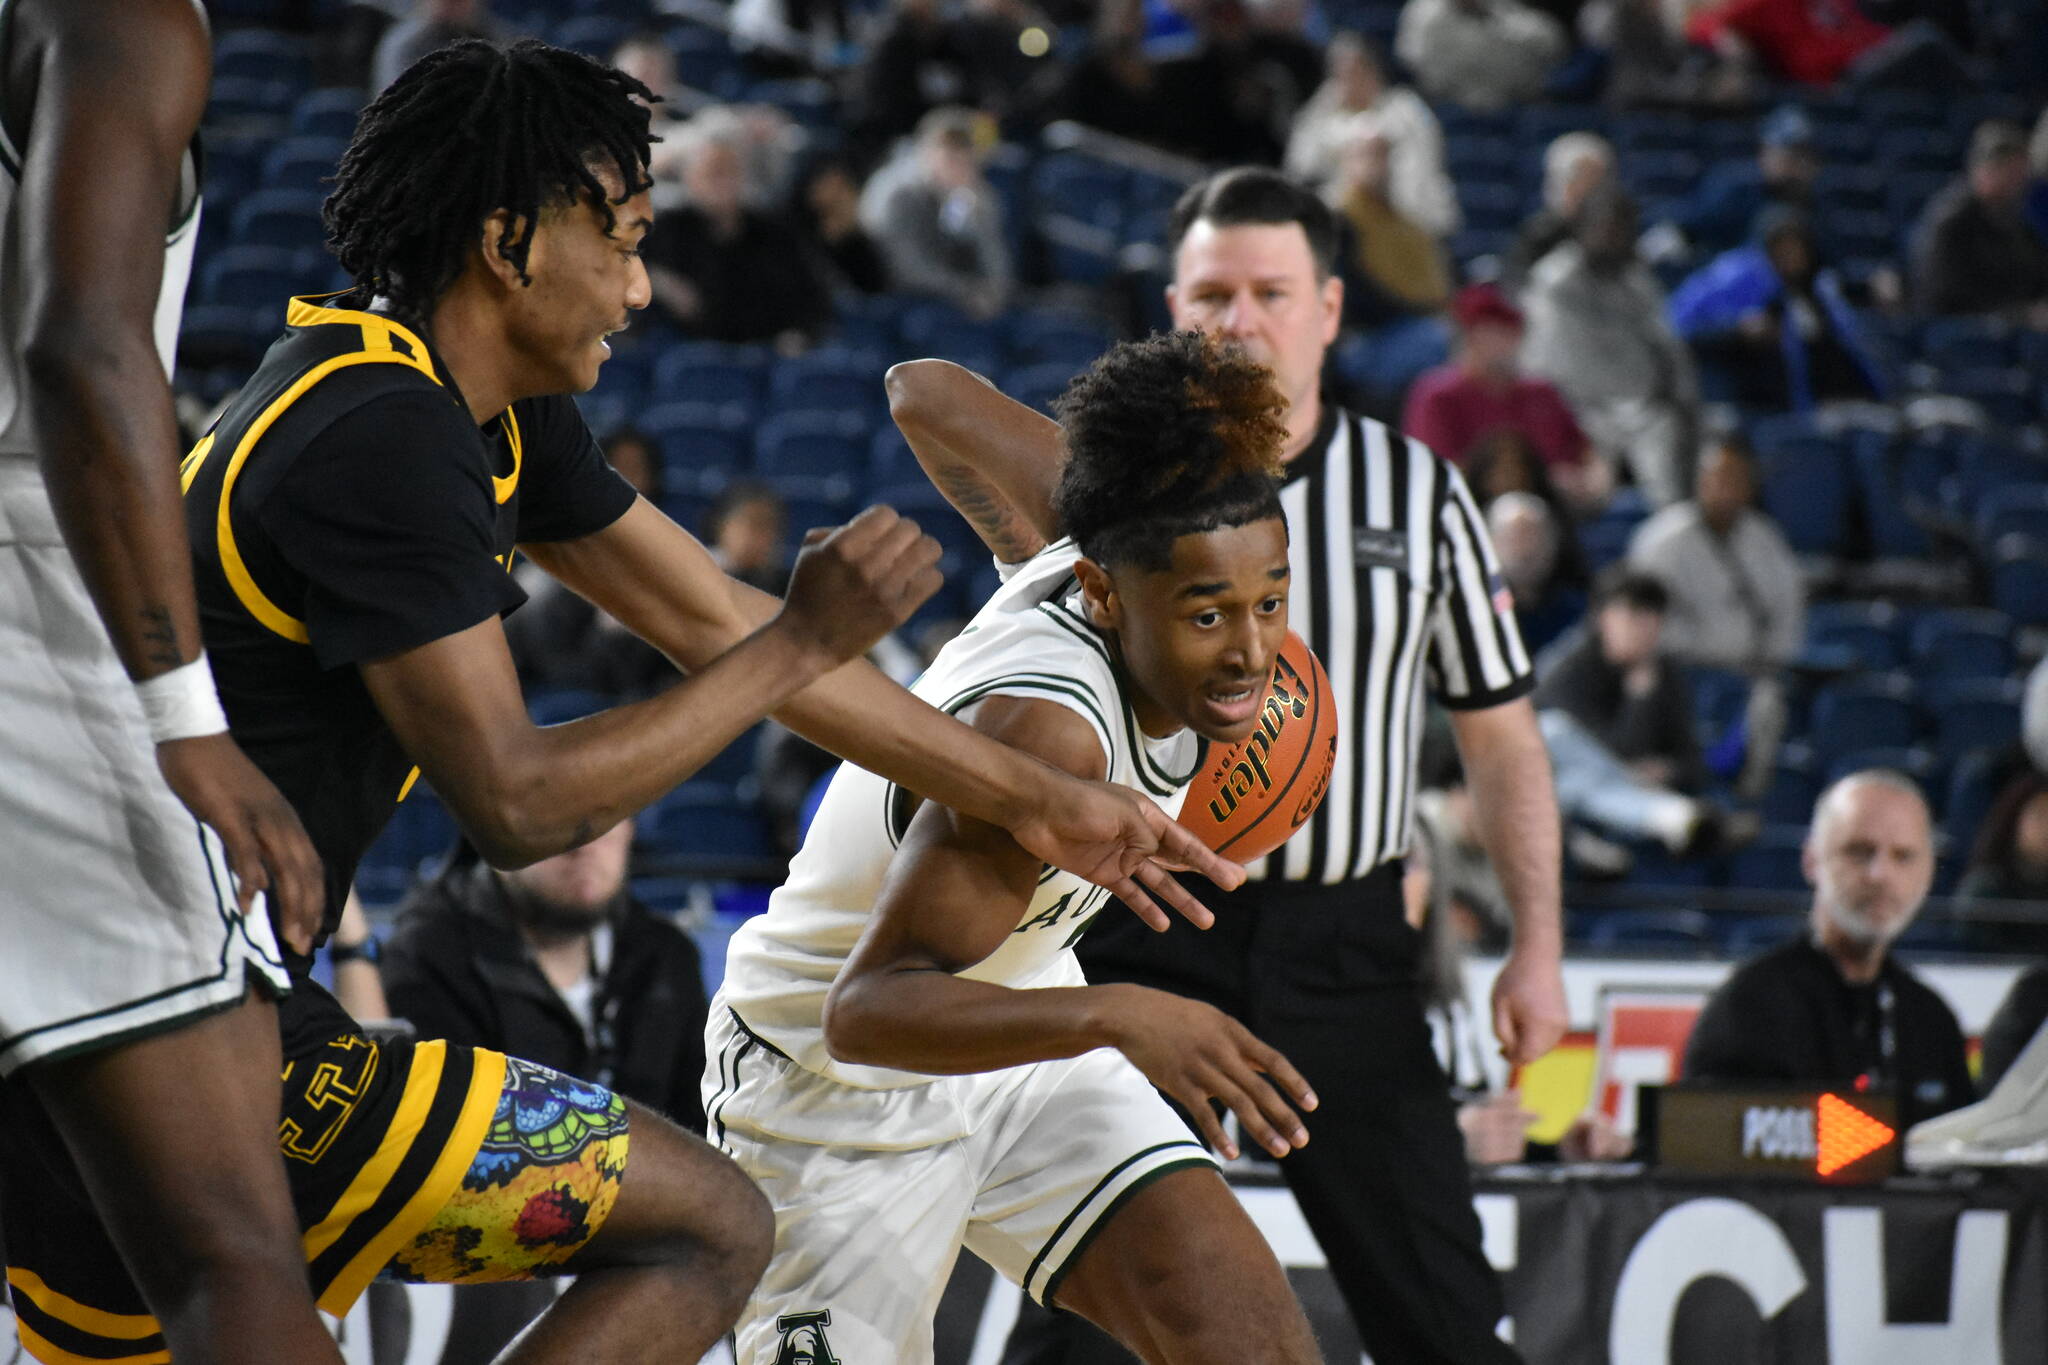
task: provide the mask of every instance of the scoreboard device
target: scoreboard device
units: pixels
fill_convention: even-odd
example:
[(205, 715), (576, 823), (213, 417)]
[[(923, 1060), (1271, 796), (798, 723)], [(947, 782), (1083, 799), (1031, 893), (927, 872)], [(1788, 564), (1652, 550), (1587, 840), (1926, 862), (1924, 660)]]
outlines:
[(1834, 1185), (1872, 1183), (1899, 1172), (1902, 1140), (1895, 1095), (1845, 1088), (1727, 1089), (1716, 1087), (1671, 1086), (1643, 1088), (1640, 1100), (1646, 1140), (1642, 1145), (1658, 1168), (1683, 1174), (1778, 1177)]

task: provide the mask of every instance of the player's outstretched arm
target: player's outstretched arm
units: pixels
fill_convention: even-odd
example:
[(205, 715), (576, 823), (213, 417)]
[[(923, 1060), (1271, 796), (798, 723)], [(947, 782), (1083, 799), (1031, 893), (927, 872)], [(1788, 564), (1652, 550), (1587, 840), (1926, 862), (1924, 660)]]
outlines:
[(9, 61), (34, 61), (35, 106), (22, 171), (24, 395), (46, 484), (62, 533), (124, 667), (138, 683), (164, 677), (152, 724), (163, 774), (180, 799), (222, 838), (245, 910), (259, 890), (269, 889), (287, 940), (307, 949), (323, 908), (319, 859), (288, 803), (229, 739), (209, 677), (197, 663), (201, 643), (178, 477), (178, 436), (168, 381), (152, 334), (167, 234), (180, 199), (181, 166), (205, 105), (210, 59), (207, 33), (194, 5), (167, 2), (125, 7), (116, 21), (84, 4), (19, 7), (10, 17)]
[(937, 544), (887, 509), (872, 509), (836, 532), (812, 532), (794, 568), (788, 599), (768, 621), (692, 676), (656, 697), (559, 726), (537, 728), (528, 719), (512, 660), (496, 616), (426, 645), (361, 665), (361, 674), (382, 716), (491, 863), (521, 866), (577, 846), (647, 805), (697, 771), (780, 701), (861, 654), (910, 615), (939, 585)]
[(1005, 396), (982, 377), (949, 361), (925, 359), (893, 365), (885, 379), (891, 414), (932, 483), (971, 524), (998, 560), (1015, 564), (1031, 557), (1058, 535), (1051, 505), (1062, 456), (1060, 427), (1049, 418)]
[[(1185, 1106), (1213, 1145), (1235, 1157), (1210, 1104), (1222, 1100), (1259, 1144), (1282, 1156), (1307, 1137), (1286, 1096), (1311, 1109), (1315, 1099), (1288, 1061), (1213, 1007), (1148, 988), (1124, 985), (1018, 989), (956, 976), (993, 953), (1018, 929), (1038, 884), (1041, 863), (1002, 829), (929, 803), (916, 814), (885, 881), (866, 930), (828, 994), (823, 1021), (827, 1046), (842, 1061), (940, 1074), (972, 1073), (1078, 1055), (1099, 1047), (1118, 1047), (1152, 1082)], [(1084, 721), (1053, 703), (1002, 696), (981, 704), (974, 728), (1081, 777), (1100, 777), (1104, 767), (1099, 743)], [(1021, 931), (1072, 935), (1075, 926), (1063, 924)]]
[[(991, 742), (907, 692), (858, 659), (792, 696), (771, 696), (747, 689), (756, 719), (767, 710), (815, 743), (926, 798), (1008, 830), (1036, 857), (1111, 890), (1156, 929), (1168, 924), (1154, 897), (1204, 928), (1214, 919), (1161, 864), (1185, 865), (1226, 889), (1244, 880), (1241, 866), (1221, 858), (1144, 796), (1124, 788), (1080, 781), (1009, 747)], [(576, 540), (523, 546), (539, 565), (690, 671), (705, 668), (778, 610), (777, 600), (726, 577), (696, 540), (644, 500), (605, 530)]]

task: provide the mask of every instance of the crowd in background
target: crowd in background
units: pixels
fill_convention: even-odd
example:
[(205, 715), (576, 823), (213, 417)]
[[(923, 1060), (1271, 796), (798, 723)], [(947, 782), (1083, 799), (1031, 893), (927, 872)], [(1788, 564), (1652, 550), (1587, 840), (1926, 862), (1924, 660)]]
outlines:
[[(656, 226), (645, 247), (654, 298), (583, 405), (614, 462), (742, 578), (774, 591), (802, 529), (883, 497), (942, 528), (950, 582), (888, 663), (906, 677), (969, 615), (993, 577), (886, 426), (878, 377), (890, 360), (946, 353), (1040, 406), (1107, 341), (1161, 324), (1159, 240), (1173, 197), (1208, 166), (1275, 164), (1322, 192), (1344, 224), (1345, 329), (1327, 384), (1459, 464), (1486, 512), (1524, 636), (1543, 658), (1540, 704), (1572, 830), (1570, 876), (1589, 905), (1673, 886), (1684, 903), (1800, 888), (1794, 832), (1827, 779), (1875, 759), (1923, 782), (1941, 820), (1940, 892), (2026, 898), (2048, 887), (2048, 783), (2019, 740), (2048, 730), (2048, 673), (2024, 688), (2048, 615), (2048, 59), (2036, 0), (1044, 0), (623, 0), (223, 3), (207, 225), (180, 360), (194, 419), (229, 391), (276, 325), (276, 296), (331, 284), (318, 250), (316, 154), (345, 137), (353, 108), (422, 53), (457, 36), (541, 36), (614, 61), (657, 93)], [(794, 842), (827, 760), (771, 725), (641, 821), (643, 867), (747, 905)], [(594, 609), (536, 577), (510, 628), (538, 711), (558, 716), (660, 686), (670, 666)], [(1498, 935), (1450, 771), (1432, 796), (1439, 865), (1472, 939)], [(364, 890), (389, 904), (448, 831), (445, 820), (403, 813)], [(1931, 946), (1986, 946), (1985, 935), (1933, 918)], [(1999, 947), (2034, 942), (2024, 924), (1995, 934)]]

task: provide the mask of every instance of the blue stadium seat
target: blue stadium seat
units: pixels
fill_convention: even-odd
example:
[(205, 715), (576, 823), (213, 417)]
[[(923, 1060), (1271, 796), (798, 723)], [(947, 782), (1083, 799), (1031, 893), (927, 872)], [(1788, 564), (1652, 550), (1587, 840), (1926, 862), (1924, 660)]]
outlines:
[(305, 40), (272, 28), (230, 28), (218, 34), (214, 42), (213, 69), (215, 79), (234, 78), (281, 81), (303, 88), (311, 83), (311, 64)]
[(1996, 800), (2010, 766), (2004, 749), (1982, 749), (1959, 755), (1952, 764), (1944, 808), (1942, 827), (1952, 847), (1967, 852)]
[(331, 181), (345, 148), (345, 143), (325, 138), (293, 137), (282, 141), (265, 157), (262, 174), (264, 187), (274, 190), (296, 190), (324, 197), (332, 190)]
[(1846, 651), (1863, 670), (1881, 672), (1899, 667), (1904, 661), (1898, 609), (1889, 603), (1873, 601), (1814, 602), (1807, 611), (1807, 644), (1821, 649)]
[(374, 905), (389, 905), (402, 898), (423, 875), (427, 875), (454, 848), (459, 830), (452, 816), (423, 780), (416, 782), (404, 800), (396, 804), (388, 823), (365, 852), (359, 864), (356, 885), (364, 900)]
[(240, 245), (278, 248), (293, 252), (322, 249), (327, 232), (321, 218), (321, 196), (302, 191), (265, 189), (254, 192), (233, 205), (231, 218), (234, 240)]
[(1992, 491), (2013, 485), (2048, 482), (2048, 460), (2030, 450), (1986, 436), (1971, 434), (1946, 439), (1957, 456), (1953, 476), (1947, 481), (1944, 501), (1956, 515), (1974, 520), (1978, 504)]
[(1050, 415), (1053, 403), (1066, 389), (1076, 371), (1064, 363), (1057, 362), (1026, 367), (1005, 375), (1001, 386), (1004, 392), (1020, 403)]
[(675, 58), (678, 78), (685, 85), (701, 91), (723, 94), (728, 83), (738, 80), (740, 61), (728, 35), (721, 30), (698, 24), (683, 24), (668, 33), (668, 43)]
[(543, 726), (556, 725), (591, 715), (609, 708), (614, 703), (598, 693), (581, 689), (560, 688), (537, 690), (526, 698), (527, 710), (534, 723)]
[(927, 481), (920, 478), (891, 486), (878, 488), (872, 494), (873, 501), (893, 507), (899, 512), (914, 519), (925, 532), (931, 535), (963, 564), (977, 563), (987, 559), (990, 553), (973, 528), (952, 508), (943, 495)]
[(1692, 697), (1695, 722), (1702, 748), (1710, 748), (1745, 716), (1751, 684), (1744, 675), (1729, 670), (1692, 665), (1684, 670)]
[(1797, 891), (1805, 885), (1802, 863), (1802, 852), (1806, 829), (1805, 823), (1767, 825), (1750, 845), (1730, 855), (1727, 860), (1727, 881), (1730, 889), (1750, 891)]
[(2013, 679), (1962, 680), (1949, 685), (1932, 704), (1938, 750), (1954, 758), (1973, 750), (2004, 747), (2020, 739), (2020, 707), (2023, 684)]
[(1578, 529), (1580, 544), (1591, 569), (1596, 571), (1623, 558), (1636, 530), (1649, 515), (1647, 504), (1638, 490), (1629, 487), (1617, 490), (1605, 508), (1594, 518), (1581, 524)]
[(858, 416), (865, 427), (872, 427), (884, 414), (888, 403), (883, 381), (888, 365), (878, 353), (831, 347), (815, 349), (802, 355), (780, 360), (772, 368), (769, 390), (770, 408), (778, 412), (800, 409), (834, 410)]
[(1110, 347), (1115, 337), (1098, 317), (1046, 310), (1024, 310), (1007, 321), (1011, 355), (1019, 365), (1058, 364), (1069, 366), (1071, 371), (1079, 371)]
[(1857, 498), (1873, 554), (1880, 558), (1922, 558), (1932, 553), (1933, 543), (1928, 530), (1929, 519), (1940, 506), (1941, 487), (1949, 469), (1941, 448), (1916, 442), (1894, 445), (1873, 436), (1854, 442), (1853, 455)]
[(1732, 961), (1741, 962), (1802, 935), (1806, 929), (1806, 919), (1804, 915), (1776, 913), (1754, 913), (1724, 918), (1720, 942), (1723, 955)]
[(1907, 748), (1917, 740), (1920, 728), (1910, 681), (1895, 674), (1868, 674), (1827, 684), (1815, 696), (1808, 739), (1823, 764), (1843, 755), (1874, 747)]
[(772, 859), (776, 856), (772, 835), (765, 817), (734, 802), (731, 787), (714, 779), (685, 783), (642, 814), (636, 824), (637, 843), (658, 861), (678, 865), (729, 865), (735, 861)]
[(1929, 320), (1922, 334), (1920, 355), (1928, 362), (1943, 370), (2004, 367), (2018, 361), (2012, 327), (1999, 318), (1980, 316), (1952, 316)]
[(999, 325), (970, 318), (952, 305), (933, 299), (920, 299), (904, 304), (898, 317), (898, 328), (908, 354), (946, 358), (989, 374), (996, 366), (988, 357), (1000, 358), (1007, 346)]
[(1914, 623), (1910, 635), (1914, 674), (1924, 679), (2003, 678), (2010, 673), (2016, 664), (2012, 622), (1999, 612), (1983, 609), (1938, 609), (1924, 614)]
[(2015, 534), (2048, 542), (2048, 481), (2034, 484), (2017, 484), (1987, 489), (1977, 502), (1975, 528), (1979, 544), (1989, 546), (2006, 536)]
[(765, 408), (768, 383), (768, 366), (765, 356), (752, 350), (709, 343), (693, 343), (670, 348), (657, 359), (652, 370), (652, 395), (657, 401), (729, 404), (739, 406), (751, 416), (759, 416)]
[(1467, 229), (1475, 231), (1508, 231), (1517, 226), (1527, 210), (1528, 197), (1519, 185), (1508, 183), (1475, 181), (1460, 184), (1458, 196), (1464, 215)]
[(1962, 369), (1942, 372), (1937, 387), (1943, 392), (1967, 399), (1981, 408), (1991, 423), (2000, 428), (2023, 427), (2033, 420), (2036, 410), (2035, 377), (2018, 364), (1992, 367)]
[(2048, 543), (2013, 535), (1995, 544), (1991, 556), (1991, 603), (2022, 625), (2048, 625)]
[(361, 108), (366, 101), (364, 91), (353, 87), (326, 87), (306, 91), (292, 106), (290, 130), (294, 136), (320, 138), (345, 142), (353, 136)]
[(584, 15), (564, 20), (554, 26), (549, 36), (553, 44), (608, 62), (613, 52), (635, 32), (635, 25), (624, 19), (606, 15)]
[(1075, 152), (1055, 152), (1041, 159), (1030, 175), (1029, 184), (1036, 215), (1054, 214), (1112, 232), (1120, 231), (1124, 222), (1127, 176), (1118, 166)]
[(1759, 423), (1753, 435), (1762, 467), (1762, 500), (1764, 509), (1777, 520), (1794, 549), (1805, 554), (1840, 555), (1846, 547), (1850, 525), (1850, 481), (1847, 442), (1816, 432), (1797, 436)]
[(885, 488), (925, 477), (907, 441), (893, 423), (886, 423), (874, 433), (869, 450), (867, 486), (871, 488)]
[(283, 123), (300, 87), (287, 80), (234, 76), (215, 78), (210, 89), (204, 123), (209, 129), (222, 125), (244, 125), (251, 130), (258, 125), (278, 126)]
[(298, 254), (276, 248), (254, 247), (232, 247), (221, 250), (201, 267), (199, 297), (207, 302), (237, 307), (281, 317), (285, 298), (302, 291), (307, 283)]
[(645, 410), (636, 424), (660, 450), (665, 467), (672, 481), (714, 470), (727, 473), (742, 472), (751, 467), (753, 442), (750, 415), (741, 405), (675, 401)]
[(795, 77), (758, 82), (747, 88), (743, 97), (749, 103), (769, 105), (786, 113), (792, 121), (807, 129), (823, 129), (831, 123), (834, 111), (832, 88), (818, 77)]
[(1716, 946), (1712, 920), (1703, 912), (1691, 909), (1661, 910), (1611, 910), (1599, 914), (1592, 921), (1588, 935), (1589, 946), (1600, 950), (1657, 950), (1682, 953), (1707, 953)]
[(1822, 785), (1814, 766), (1809, 746), (1789, 743), (1781, 752), (1771, 783), (1759, 805), (1758, 813), (1766, 823), (1804, 825), (1810, 820), (1812, 809), (1820, 794)]
[(841, 411), (782, 411), (762, 424), (756, 438), (755, 469), (763, 477), (777, 478), (838, 479), (849, 488), (866, 482), (868, 447), (868, 425), (858, 414)]
[(1635, 191), (1647, 197), (1668, 198), (1680, 196), (1690, 191), (1701, 178), (1702, 166), (1700, 157), (1687, 147), (1626, 152), (1621, 156), (1619, 168), (1620, 179)]
[(787, 512), (789, 531), (792, 540), (798, 541), (812, 528), (838, 526), (849, 520), (856, 510), (856, 480), (850, 476), (815, 476), (784, 475), (764, 479), (783, 499)]
[(1825, 787), (1855, 773), (1875, 769), (1887, 769), (1902, 773), (1921, 785), (1928, 795), (1930, 807), (1938, 812), (1940, 799), (1945, 789), (1942, 783), (1945, 766), (1940, 756), (1924, 747), (1874, 747), (1855, 750), (1832, 758), (1823, 775)]
[(1880, 130), (1879, 141), (1875, 154), (1880, 164), (1897, 171), (1954, 177), (1962, 163), (1964, 150), (1960, 140), (1946, 128), (1910, 127), (1892, 127)]
[(1447, 144), (1445, 151), (1446, 168), (1453, 182), (1461, 187), (1472, 181), (1513, 184), (1519, 181), (1519, 167), (1525, 156), (1524, 149), (1511, 137), (1469, 137)]
[(1891, 170), (1887, 177), (1890, 210), (1896, 221), (1904, 225), (1917, 223), (1926, 205), (1942, 191), (1954, 176), (1953, 169), (1899, 169)]

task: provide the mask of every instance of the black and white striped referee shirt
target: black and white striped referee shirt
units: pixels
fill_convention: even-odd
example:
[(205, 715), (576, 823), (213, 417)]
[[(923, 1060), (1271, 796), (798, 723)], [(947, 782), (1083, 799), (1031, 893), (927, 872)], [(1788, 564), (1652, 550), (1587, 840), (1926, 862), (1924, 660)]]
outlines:
[(1533, 672), (1484, 524), (1461, 475), (1424, 446), (1378, 423), (1326, 404), (1322, 428), (1288, 470), (1281, 496), (1291, 535), (1290, 623), (1325, 664), (1340, 714), (1338, 750), (1329, 792), (1304, 831), (1250, 870), (1250, 876), (1329, 884), (1355, 879), (1405, 852), (1410, 841), (1416, 760), (1422, 733), (1424, 688), (1447, 708), (1479, 709), (1523, 696), (1533, 688)]

